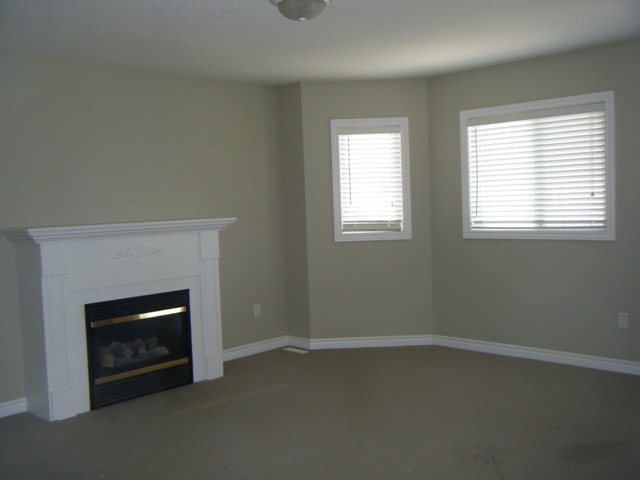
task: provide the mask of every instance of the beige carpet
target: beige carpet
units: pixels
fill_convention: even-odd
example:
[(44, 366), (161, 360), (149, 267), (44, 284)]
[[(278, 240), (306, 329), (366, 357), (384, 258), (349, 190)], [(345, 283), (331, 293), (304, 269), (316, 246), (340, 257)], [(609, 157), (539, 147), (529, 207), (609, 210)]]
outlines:
[(226, 363), (224, 379), (191, 385), (90, 412), (62, 422), (46, 423), (25, 413), (0, 420), (0, 479), (168, 479), (177, 480), (200, 479), (561, 479), (640, 479), (640, 377), (434, 347), (315, 351), (305, 355), (278, 350)]

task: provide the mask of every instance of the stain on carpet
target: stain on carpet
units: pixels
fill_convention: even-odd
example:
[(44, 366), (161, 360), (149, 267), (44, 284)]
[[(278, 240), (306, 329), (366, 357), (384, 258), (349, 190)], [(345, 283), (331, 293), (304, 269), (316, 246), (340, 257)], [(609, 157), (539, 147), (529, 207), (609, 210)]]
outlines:
[(567, 463), (589, 463), (593, 461), (609, 458), (628, 444), (625, 442), (601, 442), (599, 443), (576, 444), (564, 449), (559, 456), (560, 460)]
[(291, 387), (289, 384), (279, 384), (263, 388), (252, 390), (245, 393), (216, 399), (176, 410), (172, 412), (175, 415), (188, 415), (197, 412), (213, 408), (236, 401), (260, 396), (285, 390)]
[(507, 480), (501, 469), (502, 462), (495, 446), (491, 445), (483, 445), (475, 444), (471, 445), (467, 444), (463, 444), (458, 447), (456, 454), (460, 457), (465, 458), (473, 463), (477, 468), (493, 470), (494, 471), (496, 480)]

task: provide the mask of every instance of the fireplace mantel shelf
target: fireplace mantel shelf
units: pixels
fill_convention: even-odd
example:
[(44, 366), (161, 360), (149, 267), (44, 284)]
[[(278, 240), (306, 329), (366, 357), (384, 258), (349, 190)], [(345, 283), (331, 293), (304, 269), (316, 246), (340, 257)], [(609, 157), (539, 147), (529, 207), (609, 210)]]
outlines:
[(234, 222), (235, 217), (95, 225), (25, 228), (0, 231), (16, 244), (23, 340), (25, 347), (25, 387), (28, 411), (48, 421), (61, 420), (90, 410), (84, 305), (98, 302), (180, 290), (190, 290), (190, 317), (193, 381), (209, 380), (223, 376), (219, 279), (219, 232)]
[(12, 240), (32, 240), (38, 243), (48, 241), (69, 239), (90, 238), (156, 233), (164, 233), (186, 231), (209, 230), (220, 230), (235, 222), (236, 218), (215, 218), (211, 219), (196, 219), (165, 221), (108, 224), (92, 225), (48, 227), (18, 228), (0, 231), (2, 235)]

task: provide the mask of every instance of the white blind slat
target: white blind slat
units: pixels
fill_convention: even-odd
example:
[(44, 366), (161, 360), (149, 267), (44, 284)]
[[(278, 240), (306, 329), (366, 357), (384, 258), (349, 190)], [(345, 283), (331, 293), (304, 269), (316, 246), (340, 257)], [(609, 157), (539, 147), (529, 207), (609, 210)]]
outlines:
[(338, 132), (340, 163), (340, 176), (342, 207), (342, 231), (402, 231), (403, 211), (403, 195), (401, 134), (399, 130), (393, 132), (381, 127), (364, 129), (352, 128), (342, 128)]
[(468, 143), (469, 212), (471, 228), (475, 230), (512, 229), (582, 229), (604, 230), (607, 225), (607, 178), (605, 124), (605, 113), (598, 103), (591, 112), (588, 108), (577, 108), (571, 112), (554, 116), (537, 115), (504, 122), (510, 116), (494, 117), (492, 123), (470, 122), (467, 127)]

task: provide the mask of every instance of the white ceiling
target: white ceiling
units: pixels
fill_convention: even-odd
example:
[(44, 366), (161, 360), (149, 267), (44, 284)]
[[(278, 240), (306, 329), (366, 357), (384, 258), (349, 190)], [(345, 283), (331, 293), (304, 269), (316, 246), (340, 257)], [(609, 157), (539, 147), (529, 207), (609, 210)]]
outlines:
[(271, 85), (313, 80), (338, 80), (427, 76), (602, 44), (640, 35), (640, 0), (333, 0), (320, 17), (304, 23), (287, 20), (266, 0), (0, 0), (0, 52), (23, 51), (74, 60), (111, 65), (130, 66), (162, 71)]

